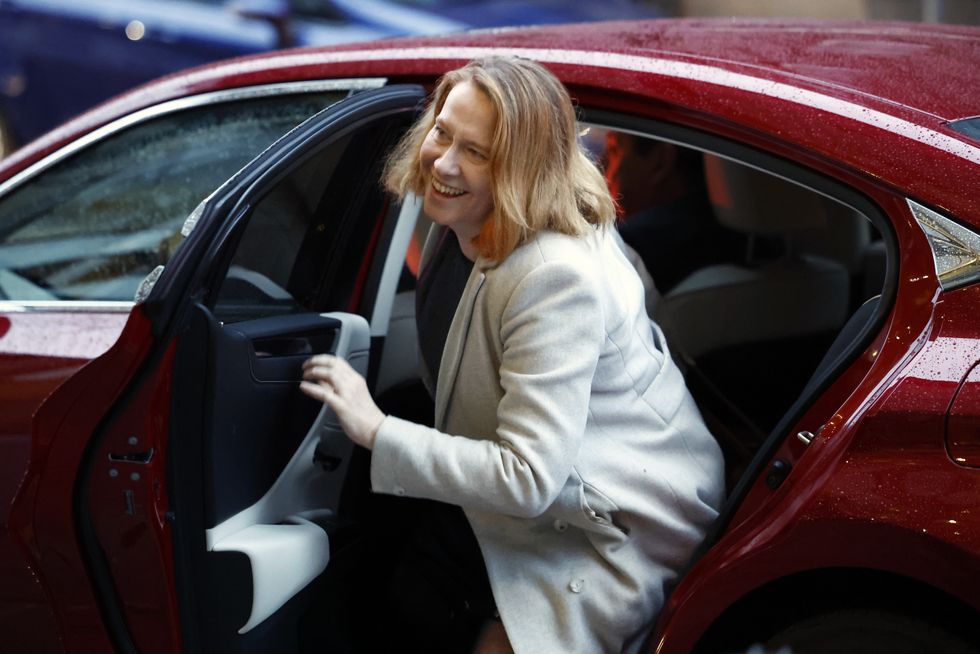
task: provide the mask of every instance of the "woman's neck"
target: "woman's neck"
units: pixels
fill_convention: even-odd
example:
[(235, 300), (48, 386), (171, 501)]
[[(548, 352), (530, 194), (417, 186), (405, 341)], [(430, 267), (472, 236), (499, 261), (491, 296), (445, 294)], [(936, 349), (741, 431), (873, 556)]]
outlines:
[(479, 258), (480, 253), (473, 241), (477, 234), (464, 234), (459, 231), (453, 230), (458, 240), (462, 252), (465, 257), (474, 263)]

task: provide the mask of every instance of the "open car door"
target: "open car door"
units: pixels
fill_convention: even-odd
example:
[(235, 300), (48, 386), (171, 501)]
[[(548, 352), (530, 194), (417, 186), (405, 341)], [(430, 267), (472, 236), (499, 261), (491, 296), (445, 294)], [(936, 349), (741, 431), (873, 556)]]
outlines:
[(73, 518), (40, 513), (57, 502), (38, 497), (34, 562), (50, 588), (72, 594), (65, 602), (75, 620), (89, 630), (91, 649), (150, 652), (197, 651), (212, 652), (297, 651), (298, 623), (309, 600), (305, 591), (331, 560), (331, 532), (347, 520), (344, 490), (354, 449), (328, 409), (299, 393), (302, 362), (314, 353), (330, 352), (347, 358), (354, 367), (373, 380), (418, 208), (415, 202), (391, 204), (378, 183), (385, 156), (411, 122), (424, 93), (420, 87), (394, 86), (358, 94), (334, 105), (295, 128), (218, 189), (187, 219), (185, 238), (171, 262), (150, 281), (117, 343), (58, 389), (35, 415), (35, 432), (52, 442), (46, 474), (65, 474), (67, 462), (80, 461), (71, 505)]

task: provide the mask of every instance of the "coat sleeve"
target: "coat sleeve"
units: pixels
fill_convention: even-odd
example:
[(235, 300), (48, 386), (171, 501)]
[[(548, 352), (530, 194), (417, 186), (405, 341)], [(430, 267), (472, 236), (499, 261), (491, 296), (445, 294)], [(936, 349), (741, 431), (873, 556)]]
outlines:
[(462, 434), (453, 435), (388, 416), (379, 429), (372, 458), (371, 478), (374, 491), (433, 499), (474, 509), (524, 517), (538, 516), (551, 505), (571, 472), (586, 426), (592, 382), (604, 334), (602, 307), (597, 287), (585, 273), (567, 262), (545, 262), (534, 269), (515, 288), (501, 314), (499, 323), (502, 348), (499, 378), (503, 396), (497, 408), (496, 440), (477, 440)]

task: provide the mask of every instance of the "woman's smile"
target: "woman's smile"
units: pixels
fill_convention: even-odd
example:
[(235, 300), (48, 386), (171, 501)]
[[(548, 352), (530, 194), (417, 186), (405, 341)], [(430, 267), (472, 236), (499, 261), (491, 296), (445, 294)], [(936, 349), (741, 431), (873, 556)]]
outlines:
[(465, 191), (442, 183), (435, 179), (432, 179), (432, 186), (438, 195), (453, 198), (463, 195)]

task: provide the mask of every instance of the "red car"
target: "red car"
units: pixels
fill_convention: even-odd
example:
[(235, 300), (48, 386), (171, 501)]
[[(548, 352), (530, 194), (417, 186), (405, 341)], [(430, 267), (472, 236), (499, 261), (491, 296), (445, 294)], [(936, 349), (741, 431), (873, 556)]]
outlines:
[(371, 601), (412, 518), (395, 500), (369, 494), (365, 452), (353, 449), (326, 412), (298, 392), (299, 365), (311, 352), (336, 351), (366, 374), (383, 409), (423, 421), (429, 408), (416, 378), (412, 289), (425, 221), (416, 202), (391, 203), (376, 183), (385, 155), (440, 74), (477, 56), (508, 52), (542, 61), (567, 84), (580, 110), (583, 132), (627, 212), (643, 189), (666, 189), (667, 162), (679, 193), (654, 206), (664, 219), (625, 215), (621, 231), (652, 273), (662, 296), (653, 310), (726, 457), (730, 499), (713, 531), (659, 618), (648, 649), (662, 653), (739, 651), (754, 643), (803, 651), (976, 652), (980, 572), (980, 28), (917, 25), (736, 20), (667, 20), (554, 27), (289, 51), (231, 61), (174, 75), (112, 100), (0, 161), (0, 649), (15, 652), (225, 652), (370, 651), (377, 622)]

